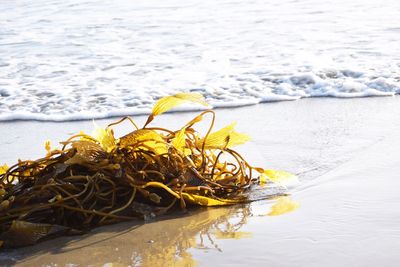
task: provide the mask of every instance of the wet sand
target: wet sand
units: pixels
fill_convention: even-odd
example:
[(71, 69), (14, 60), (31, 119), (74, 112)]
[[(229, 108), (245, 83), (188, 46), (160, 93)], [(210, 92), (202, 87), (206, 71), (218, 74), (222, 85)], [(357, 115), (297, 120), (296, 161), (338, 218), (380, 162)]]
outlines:
[[(291, 198), (301, 204), (299, 210), (280, 216), (266, 216), (273, 201), (260, 201), (247, 205), (192, 210), (187, 214), (177, 214), (151, 223), (130, 222), (99, 228), (86, 235), (60, 238), (22, 249), (0, 252), (0, 265), (37, 266), (172, 266), (245, 266), (249, 265), (264, 266), (268, 264), (272, 266), (396, 266), (400, 259), (398, 252), (400, 245), (400, 197), (398, 193), (400, 186), (400, 97), (385, 98), (343, 99), (310, 99), (293, 102), (271, 103), (239, 108), (217, 110), (217, 128), (236, 120), (239, 130), (252, 134), (253, 140), (239, 149), (249, 160), (259, 166), (290, 171), (299, 175), (301, 184), (291, 190)], [(80, 130), (90, 132), (93, 123), (86, 121), (61, 123), (21, 121), (9, 123), (0, 123), (1, 145), (0, 162), (12, 163), (18, 157), (24, 159), (40, 157), (44, 154), (43, 142), (50, 138), (54, 143)], [(158, 118), (154, 123), (177, 128), (192, 117), (194, 113), (174, 113)], [(102, 120), (97, 123), (103, 125), (114, 120)], [(137, 121), (141, 124), (146, 118), (138, 116)], [(127, 125), (120, 128), (121, 132), (129, 129)]]

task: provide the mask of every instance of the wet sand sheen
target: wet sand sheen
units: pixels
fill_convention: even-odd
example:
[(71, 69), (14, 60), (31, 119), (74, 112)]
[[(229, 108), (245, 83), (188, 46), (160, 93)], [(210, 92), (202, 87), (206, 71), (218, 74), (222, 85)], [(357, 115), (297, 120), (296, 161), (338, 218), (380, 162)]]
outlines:
[[(24, 249), (25, 257), (20, 266), (35, 266), (50, 265), (50, 263), (56, 263), (62, 266), (72, 263), (81, 266), (91, 265), (102, 266), (107, 263), (125, 266), (129, 265), (134, 266), (138, 265), (149, 266), (172, 266), (176, 264), (182, 264), (182, 266), (194, 266), (197, 262), (189, 251), (192, 248), (203, 250), (216, 249), (220, 251), (214, 237), (215, 233), (221, 238), (239, 235), (243, 232), (237, 232), (232, 230), (225, 232), (219, 231), (217, 227), (225, 227), (229, 220), (236, 218), (241, 221), (237, 226), (245, 223), (249, 214), (249, 207), (228, 207), (193, 211), (188, 214), (178, 218), (171, 217), (164, 220), (146, 224), (124, 223), (96, 229), (89, 235), (78, 237), (59, 238), (50, 242), (42, 243), (32, 248)], [(204, 242), (198, 242), (201, 237)]]
[[(400, 245), (400, 198), (397, 192), (400, 184), (398, 177), (400, 169), (399, 159), (400, 113), (400, 97), (343, 100), (331, 99), (313, 99), (294, 102), (259, 105), (241, 108), (217, 110), (217, 128), (236, 119), (239, 129), (253, 135), (253, 141), (239, 149), (249, 160), (261, 166), (287, 170), (299, 174), (302, 184), (292, 190), (292, 198), (300, 203), (301, 207), (292, 213), (276, 217), (265, 216), (269, 211), (272, 201), (262, 201), (240, 206), (194, 210), (184, 216), (179, 215), (146, 224), (125, 223), (100, 228), (85, 236), (60, 238), (16, 251), (0, 252), (0, 263), (5, 264), (17, 263), (21, 266), (64, 265), (69, 264), (102, 266), (107, 263), (126, 265), (160, 266), (181, 265), (219, 266), (254, 265), (292, 266), (296, 265), (319, 266), (356, 265), (371, 266), (383, 263), (392, 267), (400, 258), (396, 250)], [(2, 151), (0, 161), (10, 163), (18, 157), (27, 158), (37, 157), (43, 154), (42, 144), (45, 139), (62, 140), (68, 135), (81, 129), (89, 131), (92, 126), (88, 121), (68, 123), (18, 122), (0, 124), (1, 142)], [(194, 114), (183, 113), (166, 115), (154, 123), (177, 128)], [(97, 122), (104, 125), (110, 120)], [(140, 123), (145, 117), (139, 117)]]

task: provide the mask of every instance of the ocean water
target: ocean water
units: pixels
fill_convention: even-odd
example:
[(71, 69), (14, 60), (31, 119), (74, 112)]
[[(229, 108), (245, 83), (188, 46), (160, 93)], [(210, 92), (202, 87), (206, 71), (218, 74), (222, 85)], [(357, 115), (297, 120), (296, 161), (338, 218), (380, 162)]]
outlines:
[[(339, 97), (392, 96), (400, 93), (400, 2), (396, 0), (344, 0), (330, 1), (308, 0), (188, 0), (184, 1), (168, 0), (105, 1), (57, 0), (1, 0), (0, 5), (0, 120), (28, 119), (60, 121), (148, 113), (157, 98), (180, 91), (201, 92), (214, 107), (247, 105), (270, 101), (293, 100), (309, 97)], [(184, 109), (197, 108), (188, 106)]]

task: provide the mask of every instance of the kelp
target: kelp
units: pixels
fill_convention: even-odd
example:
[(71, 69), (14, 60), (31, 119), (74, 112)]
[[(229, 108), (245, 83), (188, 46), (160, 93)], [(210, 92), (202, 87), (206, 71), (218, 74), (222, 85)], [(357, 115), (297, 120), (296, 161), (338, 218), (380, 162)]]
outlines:
[[(12, 166), (0, 166), (0, 244), (4, 247), (15, 247), (34, 244), (38, 241), (57, 235), (82, 233), (98, 226), (141, 218), (148, 220), (178, 208), (184, 209), (188, 206), (217, 206), (237, 204), (286, 194), (284, 186), (279, 185), (279, 177), (289, 177), (288, 173), (254, 167), (247, 162), (242, 155), (231, 148), (250, 140), (249, 136), (235, 131), (235, 122), (213, 133), (215, 114), (213, 110), (207, 109), (177, 130), (149, 126), (155, 117), (185, 102), (207, 105), (203, 97), (195, 93), (181, 93), (159, 99), (143, 127), (139, 128), (132, 118), (126, 117), (103, 128), (96, 126), (94, 133), (90, 135), (81, 132), (60, 143), (63, 147), (53, 150), (49, 141), (44, 144), (48, 155), (41, 159), (20, 161)], [(115, 138), (113, 127), (127, 120), (132, 123), (133, 131), (119, 138)], [(210, 126), (204, 136), (193, 127), (207, 116), (211, 116)], [(267, 186), (264, 194), (252, 194), (254, 187)]]

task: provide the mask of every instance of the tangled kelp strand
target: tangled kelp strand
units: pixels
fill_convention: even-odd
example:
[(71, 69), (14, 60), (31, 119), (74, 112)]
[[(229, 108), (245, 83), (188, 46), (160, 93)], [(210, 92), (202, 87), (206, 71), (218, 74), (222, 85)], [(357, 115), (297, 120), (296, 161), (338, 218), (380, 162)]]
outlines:
[[(274, 171), (251, 166), (239, 153), (232, 149), (235, 145), (244, 143), (250, 139), (248, 135), (236, 132), (234, 123), (214, 132), (215, 113), (211, 110), (205, 110), (181, 128), (175, 131), (158, 127), (148, 127), (155, 117), (184, 102), (192, 102), (206, 105), (202, 95), (194, 93), (182, 93), (159, 99), (144, 126), (140, 129), (131, 118), (127, 117), (109, 125), (104, 129), (96, 125), (94, 132), (91, 136), (81, 132), (64, 141), (61, 149), (51, 149), (50, 141), (45, 143), (46, 157), (35, 160), (20, 161), (9, 168), (5, 165), (0, 168), (0, 238), (4, 246), (11, 247), (33, 244), (39, 240), (56, 235), (86, 231), (94, 227), (139, 218), (152, 218), (180, 206), (183, 210), (189, 205), (212, 206), (231, 205), (285, 194), (285, 188), (276, 184), (280, 177), (288, 177), (287, 173)], [(115, 138), (113, 127), (126, 120), (132, 123), (133, 131), (119, 138)], [(192, 127), (203, 119), (206, 114), (211, 114), (211, 124), (204, 137)], [(263, 189), (264, 194), (252, 195), (250, 188), (260, 184), (272, 185)]]

